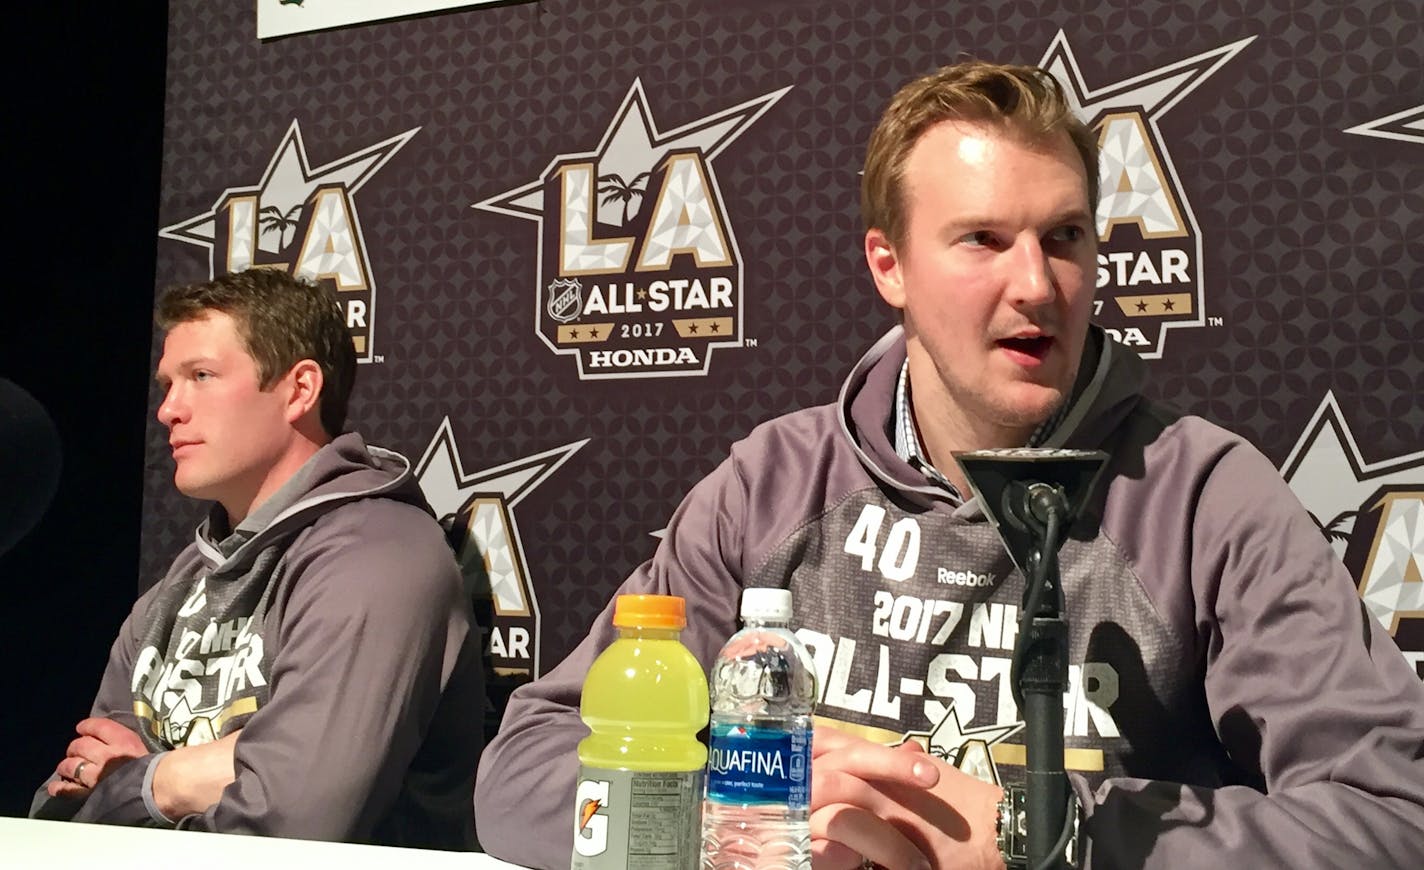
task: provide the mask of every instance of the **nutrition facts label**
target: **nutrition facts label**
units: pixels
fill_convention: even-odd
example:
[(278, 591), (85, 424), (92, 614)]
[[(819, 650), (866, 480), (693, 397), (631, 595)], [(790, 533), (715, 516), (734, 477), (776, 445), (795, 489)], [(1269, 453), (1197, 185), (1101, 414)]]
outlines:
[(574, 870), (603, 870), (610, 867), (631, 870), (691, 870), (697, 866), (700, 849), (700, 811), (703, 786), (703, 771), (669, 772), (639, 772), (583, 767), (581, 771), (576, 804)]

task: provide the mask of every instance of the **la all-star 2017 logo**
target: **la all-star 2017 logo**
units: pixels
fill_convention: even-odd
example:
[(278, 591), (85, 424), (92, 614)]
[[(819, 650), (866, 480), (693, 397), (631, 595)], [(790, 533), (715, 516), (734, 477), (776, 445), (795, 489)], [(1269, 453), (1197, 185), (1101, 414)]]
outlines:
[(465, 473), (449, 420), (446, 416), (414, 470), (423, 493), (444, 526), (474, 600), (477, 620), (489, 633), (486, 650), (492, 661), (495, 674), (520, 683), (539, 676), (540, 622), (538, 606), (513, 511), (521, 499), (547, 479), (587, 443), (585, 439), (481, 471)]
[(299, 125), (294, 119), (278, 146), (257, 185), (228, 188), (219, 195), (211, 210), (161, 229), (159, 236), (205, 247), (210, 251), (210, 276), (257, 267), (284, 269), (297, 276), (329, 284), (336, 292), (360, 362), (382, 361), (372, 350), (372, 332), (376, 309), (376, 288), (354, 198), (358, 191), (420, 128), (412, 129), (316, 168), (310, 168)]
[(1149, 359), (1161, 358), (1167, 333), (1176, 328), (1206, 325), (1201, 233), (1157, 123), (1159, 119), (1251, 42), (1251, 37), (1098, 89), (1088, 88), (1064, 33), (1060, 31), (1039, 63), (1060, 81), (1080, 118), (1098, 131), (1100, 148), (1100, 197), (1096, 214), (1100, 245), (1096, 284), (1095, 321), (1119, 341)]
[(1365, 609), (1391, 634), (1424, 679), (1424, 450), (1374, 463), (1365, 461), (1332, 393), (1327, 393), (1282, 467), (1282, 474), (1355, 578)]
[(712, 164), (716, 157), (791, 88), (778, 90), (664, 133), (657, 128), (639, 80), (635, 80), (595, 151), (557, 155), (536, 181), (474, 204), (473, 208), (534, 221), (539, 225), (535, 323), (537, 334), (554, 353), (576, 357), (580, 379), (633, 378), (706, 374), (713, 349), (743, 344), (743, 265)]

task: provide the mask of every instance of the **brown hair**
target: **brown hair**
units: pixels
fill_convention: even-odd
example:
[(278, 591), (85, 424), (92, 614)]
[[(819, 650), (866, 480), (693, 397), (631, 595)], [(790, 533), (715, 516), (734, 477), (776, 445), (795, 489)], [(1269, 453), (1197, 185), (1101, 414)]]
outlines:
[(1096, 207), (1099, 186), (1097, 137), (1075, 114), (1060, 84), (1045, 70), (1037, 67), (993, 64), (978, 60), (947, 66), (905, 85), (894, 95), (873, 132), (867, 148), (861, 191), (861, 207), (866, 229), (879, 228), (895, 246), (902, 242), (905, 229), (905, 210), (903, 181), (905, 164), (919, 137), (934, 124), (949, 119), (989, 124), (1033, 141), (1052, 139), (1059, 131), (1066, 132), (1083, 163), (1087, 179), (1090, 209)]
[(321, 422), (328, 435), (334, 437), (342, 432), (357, 365), (352, 339), (342, 320), (340, 305), (332, 292), (317, 284), (294, 277), (281, 269), (253, 268), (242, 272), (226, 274), (205, 282), (170, 288), (161, 295), (155, 307), (155, 324), (165, 332), (180, 323), (203, 319), (209, 311), (220, 311), (233, 318), (246, 350), (257, 364), (261, 388), (267, 389), (301, 360), (311, 359), (320, 366), (324, 380), (318, 403)]

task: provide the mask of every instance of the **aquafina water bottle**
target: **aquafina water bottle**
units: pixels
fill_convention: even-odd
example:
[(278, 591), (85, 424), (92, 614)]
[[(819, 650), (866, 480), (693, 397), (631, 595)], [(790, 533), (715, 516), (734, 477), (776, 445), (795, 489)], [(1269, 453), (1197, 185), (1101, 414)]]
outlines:
[(727, 641), (712, 667), (710, 681), (711, 714), (708, 777), (703, 813), (702, 870), (798, 870), (811, 868), (809, 823), (811, 775), (812, 712), (816, 696), (815, 678), (809, 653), (789, 627), (792, 613), (790, 590), (750, 588), (743, 592), (740, 615), (744, 627)]

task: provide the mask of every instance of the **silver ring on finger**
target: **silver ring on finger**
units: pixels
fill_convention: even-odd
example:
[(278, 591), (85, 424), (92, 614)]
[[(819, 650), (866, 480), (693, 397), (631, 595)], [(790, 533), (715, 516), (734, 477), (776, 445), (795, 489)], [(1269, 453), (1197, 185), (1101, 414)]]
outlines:
[(81, 760), (76, 766), (72, 779), (81, 786), (85, 786), (82, 778), (82, 770), (90, 763), (86, 760)]

